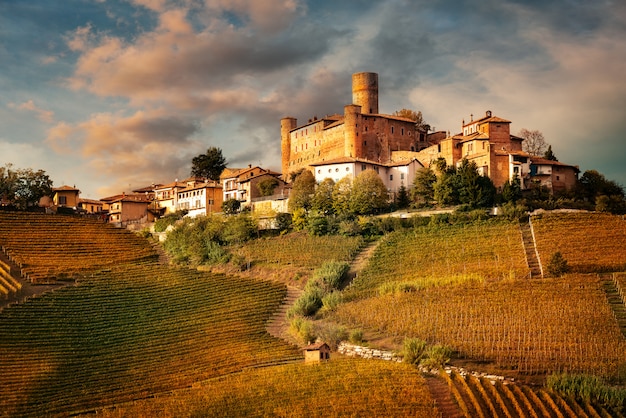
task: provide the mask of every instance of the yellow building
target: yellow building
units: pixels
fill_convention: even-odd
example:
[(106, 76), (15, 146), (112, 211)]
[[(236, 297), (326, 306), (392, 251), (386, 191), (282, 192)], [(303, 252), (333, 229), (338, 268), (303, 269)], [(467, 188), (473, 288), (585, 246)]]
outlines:
[(58, 188), (53, 188), (53, 207), (60, 207), (77, 208), (79, 204), (79, 198), (80, 190), (74, 187), (65, 185)]

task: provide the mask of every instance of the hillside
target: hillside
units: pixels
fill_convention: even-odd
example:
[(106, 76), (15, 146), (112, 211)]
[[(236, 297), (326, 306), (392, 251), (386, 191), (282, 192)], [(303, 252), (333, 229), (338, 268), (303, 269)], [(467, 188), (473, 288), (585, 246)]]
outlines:
[[(502, 387), (467, 378), (430, 376), (425, 380), (413, 366), (370, 360), (335, 360), (320, 366), (303, 365), (301, 349), (267, 333), (267, 324), (288, 292), (284, 282), (305, 286), (309, 274), (327, 260), (354, 260), (366, 243), (361, 237), (312, 237), (300, 233), (251, 241), (229, 248), (251, 263), (246, 277), (162, 265), (150, 243), (137, 235), (90, 220), (40, 215), (0, 213), (0, 245), (34, 275), (30, 280), (75, 280), (75, 284), (4, 308), (0, 314), (0, 416), (59, 416), (96, 411), (105, 416), (266, 416), (344, 416), (370, 410), (370, 416), (436, 416), (443, 411), (451, 416), (519, 416), (520, 409), (526, 416), (598, 416), (603, 407), (525, 385)], [(374, 335), (400, 345), (405, 336), (447, 345), (455, 351), (453, 363), (530, 382), (544, 382), (546, 374), (563, 371), (593, 373), (615, 382), (626, 381), (626, 343), (613, 310), (620, 298), (608, 304), (605, 275), (574, 273), (561, 278), (529, 279), (518, 223), (486, 221), (471, 224), (418, 226), (392, 231), (367, 248), (373, 253), (367, 258), (360, 257), (357, 278), (342, 292), (344, 303), (316, 315), (313, 322), (363, 330), (366, 342)], [(593, 252), (595, 247), (612, 258), (598, 270), (612, 271), (625, 264), (621, 246), (584, 246), (589, 259), (608, 260)], [(542, 261), (551, 250), (540, 244), (549, 231), (557, 231), (559, 217), (532, 218)], [(576, 218), (576, 226), (591, 242), (603, 236), (593, 214)], [(601, 223), (614, 222), (605, 235), (614, 241), (622, 238), (619, 217), (602, 219)], [(34, 237), (50, 236), (48, 247), (65, 249), (48, 250)], [(585, 263), (566, 255), (574, 267)], [(615, 276), (614, 287), (623, 283), (623, 276)], [(258, 280), (272, 276), (280, 281)]]

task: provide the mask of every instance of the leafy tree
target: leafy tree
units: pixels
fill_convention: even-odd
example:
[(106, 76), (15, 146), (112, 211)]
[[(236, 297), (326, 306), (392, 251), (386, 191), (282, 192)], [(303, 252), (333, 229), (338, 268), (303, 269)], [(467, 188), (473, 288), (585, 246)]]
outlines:
[(558, 160), (554, 153), (553, 153), (551, 145), (548, 145), (548, 147), (543, 156), (544, 159), (552, 161), (558, 161)]
[(350, 212), (357, 215), (362, 214), (371, 214), (380, 211), (388, 206), (389, 197), (387, 189), (379, 175), (373, 170), (366, 170), (357, 175), (354, 180), (350, 197)]
[(269, 196), (273, 195), (275, 189), (279, 184), (279, 180), (272, 176), (263, 179), (257, 183), (257, 187), (261, 196)]
[(425, 167), (418, 170), (414, 179), (412, 191), (412, 200), (418, 204), (427, 204), (434, 200), (434, 185), (437, 180), (435, 173), (430, 167)]
[(52, 195), (52, 188), (53, 182), (49, 177), (44, 170), (22, 169), (13, 170), (11, 163), (0, 168), (0, 197), (9, 202), (16, 205), (18, 208), (23, 209), (37, 205), (42, 197)]
[(438, 176), (437, 180), (433, 186), (433, 195), (436, 202), (441, 206), (447, 206), (459, 204), (458, 181), (458, 177), (454, 169), (446, 169)]
[(336, 214), (342, 215), (346, 215), (346, 216), (350, 214), (350, 202), (352, 190), (352, 179), (349, 177), (345, 177), (341, 179), (334, 185), (332, 193), (332, 202), (333, 208)]
[(300, 175), (299, 174), (293, 183), (292, 190), (290, 194), (289, 203), (289, 208), (292, 212), (298, 208), (302, 208), (306, 210), (309, 210), (311, 206), (312, 197), (315, 191), (315, 179), (310, 170), (304, 170)]
[(330, 178), (326, 178), (318, 185), (313, 196), (311, 203), (311, 208), (316, 211), (325, 215), (329, 215), (334, 213), (333, 202), (333, 191), (335, 184), (334, 180)]
[(220, 175), (226, 167), (226, 160), (223, 155), (221, 149), (216, 147), (210, 147), (205, 154), (200, 154), (192, 159), (192, 164), (191, 175), (210, 179), (215, 181), (219, 181)]
[(252, 218), (252, 217), (247, 214), (240, 214), (236, 216), (228, 218), (224, 225), (224, 229), (222, 233), (223, 239), (230, 244), (239, 244), (251, 239), (258, 230), (258, 226)]
[(503, 202), (510, 202), (514, 203), (522, 197), (521, 188), (521, 183), (520, 178), (516, 176), (511, 183), (508, 179), (503, 186), (501, 195)]
[(419, 130), (427, 131), (431, 127), (423, 121), (423, 116), (421, 111), (416, 111), (404, 108), (394, 112), (394, 115), (397, 116), (413, 120), (415, 122), (416, 126)]
[(236, 199), (232, 198), (227, 200), (222, 203), (222, 210), (225, 214), (232, 215), (237, 213), (240, 211), (241, 205), (240, 201)]
[(524, 128), (519, 132), (519, 136), (524, 139), (522, 145), (524, 151), (532, 155), (537, 156), (542, 156), (546, 151), (547, 144), (543, 135), (540, 131), (536, 130), (531, 131)]
[(604, 175), (595, 170), (586, 170), (579, 179), (577, 192), (580, 197), (592, 203), (595, 203), (597, 197), (602, 195), (609, 196), (616, 196), (622, 199), (624, 198), (624, 189), (616, 182), (606, 179)]

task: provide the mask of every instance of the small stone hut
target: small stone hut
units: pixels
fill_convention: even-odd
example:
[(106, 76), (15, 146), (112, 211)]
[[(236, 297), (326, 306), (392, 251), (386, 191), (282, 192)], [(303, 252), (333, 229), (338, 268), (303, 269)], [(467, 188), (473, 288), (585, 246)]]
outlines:
[(318, 363), (322, 361), (330, 360), (330, 348), (327, 343), (321, 342), (311, 344), (305, 347), (304, 348), (305, 363)]

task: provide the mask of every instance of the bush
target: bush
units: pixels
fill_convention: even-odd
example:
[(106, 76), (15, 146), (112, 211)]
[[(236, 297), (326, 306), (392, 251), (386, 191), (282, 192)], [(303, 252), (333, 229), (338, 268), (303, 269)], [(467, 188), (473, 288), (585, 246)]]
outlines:
[(206, 257), (204, 261), (208, 264), (223, 264), (227, 263), (230, 259), (230, 254), (221, 246), (216, 242), (210, 240), (206, 242)]
[(360, 329), (355, 329), (350, 332), (350, 334), (349, 339), (350, 343), (357, 345), (363, 343), (363, 331)]
[(323, 290), (314, 286), (310, 286), (305, 291), (295, 302), (294, 304), (287, 313), (288, 318), (292, 318), (296, 316), (312, 316), (323, 306), (322, 299), (324, 295)]
[(626, 389), (613, 387), (606, 385), (599, 377), (582, 374), (564, 374), (553, 374), (547, 377), (546, 385), (549, 389), (573, 398), (579, 401), (595, 403), (604, 407), (612, 408), (616, 410), (623, 410), (626, 406)]
[(337, 291), (332, 292), (327, 294), (322, 298), (322, 309), (327, 312), (335, 310), (343, 301), (343, 297), (342, 293)]
[(565, 259), (559, 251), (556, 251), (552, 256), (547, 266), (547, 270), (548, 274), (552, 277), (560, 277), (564, 274), (570, 271), (570, 267)]
[(278, 213), (276, 216), (276, 226), (279, 231), (287, 231), (292, 225), (292, 215), (289, 213)]
[(173, 225), (174, 224), (181, 218), (180, 214), (176, 213), (177, 214), (171, 214), (160, 218), (155, 221), (154, 228), (155, 232), (164, 232), (167, 228), (169, 225)]
[(312, 322), (304, 318), (300, 317), (294, 317), (290, 323), (290, 332), (303, 343), (307, 344), (311, 343), (315, 341), (317, 337), (315, 333), (314, 326)]
[(331, 350), (336, 351), (338, 346), (340, 342), (346, 340), (348, 337), (348, 333), (345, 327), (341, 326), (333, 325), (325, 325), (315, 330), (317, 335), (322, 341), (327, 343), (331, 349)]
[(254, 236), (258, 231), (258, 226), (250, 216), (246, 214), (242, 214), (228, 218), (224, 224), (224, 228), (222, 234), (223, 239), (230, 244), (237, 244), (245, 242)]
[(318, 269), (313, 273), (312, 282), (318, 285), (328, 292), (334, 289), (339, 289), (345, 276), (349, 269), (349, 264), (345, 262), (332, 261), (326, 262)]
[(430, 370), (443, 368), (450, 360), (452, 354), (452, 350), (448, 347), (440, 344), (436, 344), (427, 348), (424, 354), (424, 358), (421, 360), (420, 365)]
[(402, 354), (404, 363), (415, 364), (420, 364), (425, 355), (427, 345), (425, 341), (417, 338), (406, 338), (403, 342), (403, 347)]

